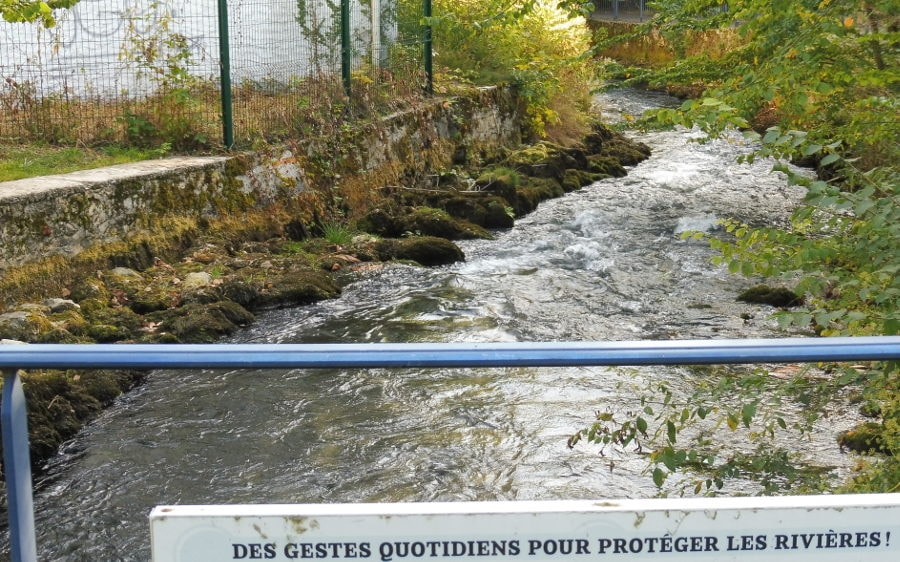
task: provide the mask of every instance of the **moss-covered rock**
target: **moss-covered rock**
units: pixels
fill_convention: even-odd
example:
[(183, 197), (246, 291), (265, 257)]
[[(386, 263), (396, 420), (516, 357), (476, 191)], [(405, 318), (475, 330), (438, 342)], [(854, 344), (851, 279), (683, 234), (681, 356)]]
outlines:
[(514, 224), (514, 209), (506, 198), (483, 193), (475, 192), (452, 197), (445, 201), (444, 207), (450, 216), (459, 217), (468, 222), (489, 229), (511, 228)]
[(634, 166), (646, 159), (651, 153), (650, 148), (641, 143), (636, 143), (622, 136), (618, 136), (604, 143), (600, 156), (606, 156), (613, 157), (623, 166)]
[(369, 233), (390, 238), (396, 238), (409, 235), (438, 237), (452, 240), (467, 239), (489, 239), (493, 236), (483, 227), (466, 220), (452, 217), (446, 210), (433, 207), (420, 207), (394, 209), (380, 208), (369, 213), (358, 222), (359, 227)]
[(464, 254), (460, 248), (452, 242), (443, 238), (431, 237), (412, 237), (401, 239), (387, 239), (381, 241), (376, 245), (382, 260), (409, 260), (427, 266), (444, 265), (466, 260)]
[(87, 337), (80, 337), (63, 328), (53, 328), (53, 329), (40, 335), (36, 339), (34, 343), (74, 344), (77, 343), (92, 343), (91, 339)]
[(23, 375), (23, 388), (28, 406), (29, 437), (32, 453), (32, 465), (37, 469), (44, 460), (55, 453), (60, 444), (74, 435), (82, 426), (120, 395), (145, 380), (145, 373), (140, 371), (60, 371), (38, 372)]
[(838, 438), (839, 445), (843, 448), (862, 453), (870, 453), (891, 454), (891, 450), (887, 445), (887, 441), (884, 436), (885, 428), (883, 424), (874, 422), (866, 422), (850, 430), (841, 433)]
[(517, 188), (521, 185), (523, 179), (520, 173), (506, 166), (497, 166), (484, 171), (475, 179), (475, 184), (479, 191), (485, 192), (489, 192), (504, 199), (509, 202), (514, 201)]
[(234, 333), (239, 327), (249, 325), (255, 319), (254, 315), (237, 303), (228, 300), (209, 304), (190, 304), (180, 308), (158, 313), (153, 317), (161, 320), (157, 331), (170, 333), (181, 342), (188, 343), (211, 343), (224, 336)]
[(112, 306), (95, 310), (83, 308), (85, 318), (90, 324), (85, 333), (99, 343), (103, 343), (129, 340), (139, 337), (145, 322), (144, 317), (125, 306)]
[(484, 228), (462, 219), (457, 219), (450, 216), (445, 210), (428, 207), (417, 207), (410, 213), (401, 218), (404, 233), (414, 233), (419, 235), (443, 238), (450, 240), (471, 239), (491, 239), (492, 235)]
[(586, 170), (578, 169), (568, 169), (565, 173), (561, 182), (561, 186), (565, 192), (572, 192), (589, 185), (605, 176), (601, 174), (596, 174)]
[(553, 198), (560, 197), (565, 194), (562, 186), (557, 180), (550, 178), (529, 178), (516, 190), (516, 197), (514, 203), (514, 210), (517, 216), (521, 216), (529, 213), (535, 210), (540, 202)]
[(18, 310), (7, 313), (0, 314), (0, 339), (7, 339), (26, 342), (36, 342), (41, 335), (56, 328), (45, 313), (49, 311), (44, 307), (35, 307), (30, 310)]
[(611, 156), (591, 156), (588, 168), (590, 172), (601, 175), (605, 177), (623, 177), (628, 173), (619, 160)]
[(335, 297), (340, 294), (340, 290), (334, 278), (325, 271), (310, 267), (303, 262), (302, 264), (291, 264), (276, 275), (270, 276), (265, 285), (258, 294), (253, 306), (260, 307), (304, 305)]
[(102, 280), (94, 277), (91, 278), (79, 279), (73, 282), (70, 287), (70, 298), (84, 307), (83, 301), (89, 300), (93, 300), (104, 303), (110, 301), (111, 295)]
[(753, 304), (762, 304), (784, 308), (798, 306), (803, 303), (803, 297), (786, 288), (782, 287), (773, 287), (766, 285), (757, 285), (742, 292), (738, 295), (737, 300)]

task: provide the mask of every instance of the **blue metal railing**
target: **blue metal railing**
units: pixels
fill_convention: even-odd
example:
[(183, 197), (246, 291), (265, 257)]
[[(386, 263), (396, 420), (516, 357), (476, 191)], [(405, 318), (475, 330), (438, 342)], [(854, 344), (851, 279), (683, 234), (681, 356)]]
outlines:
[(452, 368), (546, 366), (591, 366), (766, 363), (900, 360), (900, 336), (885, 337), (662, 341), (433, 344), (300, 344), (180, 345), (174, 344), (82, 345), (30, 344), (0, 346), (0, 366), (4, 379), (1, 411), (3, 450), (7, 485), (11, 556), (12, 562), (37, 562), (36, 542), (25, 400), (18, 371), (22, 369), (57, 369), (258, 368)]

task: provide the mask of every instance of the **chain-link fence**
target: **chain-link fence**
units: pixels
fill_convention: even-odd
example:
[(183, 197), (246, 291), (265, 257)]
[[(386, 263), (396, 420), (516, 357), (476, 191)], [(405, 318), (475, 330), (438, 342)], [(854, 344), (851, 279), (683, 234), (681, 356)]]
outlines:
[(350, 119), (383, 113), (426, 92), (430, 82), (425, 64), (423, 16), (428, 0), (83, 0), (72, 9), (59, 12), (57, 27), (46, 29), (37, 24), (0, 23), (0, 143), (39, 141), (55, 143), (92, 145), (112, 143), (158, 146), (167, 143), (179, 149), (268, 140), (323, 133)]

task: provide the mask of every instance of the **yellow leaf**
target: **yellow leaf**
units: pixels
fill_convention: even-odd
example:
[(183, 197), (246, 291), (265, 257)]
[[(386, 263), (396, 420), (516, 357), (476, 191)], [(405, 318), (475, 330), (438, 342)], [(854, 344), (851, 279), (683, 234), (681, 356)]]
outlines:
[(729, 428), (733, 431), (737, 429), (738, 425), (738, 421), (736, 417), (733, 415), (729, 414), (727, 418), (727, 424)]
[(855, 22), (853, 17), (845, 17), (843, 21), (843, 25), (846, 27), (853, 27)]

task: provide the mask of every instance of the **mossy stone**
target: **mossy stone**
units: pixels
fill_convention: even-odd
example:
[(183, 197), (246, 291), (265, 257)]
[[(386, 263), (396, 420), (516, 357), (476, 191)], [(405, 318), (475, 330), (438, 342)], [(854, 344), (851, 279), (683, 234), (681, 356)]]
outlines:
[(588, 171), (608, 177), (623, 177), (628, 173), (619, 160), (610, 156), (591, 156)]
[(742, 292), (738, 295), (737, 300), (753, 304), (763, 304), (782, 308), (797, 306), (803, 304), (803, 298), (787, 288), (779, 287), (773, 287), (765, 285), (757, 285)]
[(891, 454), (891, 450), (888, 446), (884, 437), (885, 428), (882, 424), (874, 422), (866, 422), (852, 429), (841, 433), (838, 438), (839, 445), (843, 448), (862, 453), (872, 453)]
[(179, 341), (193, 343), (212, 343), (223, 336), (231, 334), (241, 326), (249, 325), (255, 319), (254, 315), (238, 304), (230, 301), (223, 301), (204, 305), (192, 303), (178, 309), (173, 309), (165, 320), (159, 326), (160, 331), (168, 332), (177, 337)]
[(31, 448), (31, 459), (33, 470), (40, 470), (42, 463), (56, 452), (61, 443), (70, 438), (88, 421), (121, 394), (137, 385), (145, 378), (146, 374), (140, 371), (46, 371), (23, 374), (23, 388), (28, 406), (29, 439)]
[(87, 330), (87, 334), (98, 341), (108, 342), (113, 341), (123, 341), (139, 335), (144, 324), (144, 318), (126, 306), (118, 306), (88, 311), (83, 307), (84, 317), (91, 325)]
[(435, 237), (412, 237), (401, 239), (389, 239), (379, 242), (378, 250), (383, 260), (410, 260), (425, 266), (444, 265), (466, 260), (464, 254), (458, 246), (447, 239)]
[(498, 196), (477, 193), (470, 195), (451, 197), (444, 203), (444, 207), (451, 216), (456, 217), (485, 228), (508, 228), (513, 226), (514, 219), (511, 213), (512, 207), (506, 199)]
[(491, 239), (492, 235), (484, 228), (467, 221), (453, 218), (445, 211), (428, 207), (419, 207), (401, 219), (403, 226), (403, 231), (427, 236), (443, 238), (450, 240), (471, 239)]
[(30, 311), (24, 310), (20, 310), (4, 314), (0, 314), (0, 339), (7, 339), (28, 342), (36, 342), (41, 335), (54, 329), (54, 326), (45, 314), (36, 310)]
[(42, 333), (36, 340), (37, 343), (62, 343), (66, 344), (83, 343), (90, 343), (86, 338), (79, 338), (67, 330), (62, 328), (55, 328), (47, 332)]
[(126, 327), (107, 324), (91, 324), (86, 331), (86, 335), (98, 343), (108, 343), (126, 340), (131, 337), (131, 333)]
[(289, 267), (280, 275), (271, 279), (265, 291), (260, 293), (257, 302), (258, 306), (274, 306), (303, 305), (335, 297), (340, 293), (340, 289), (331, 275), (319, 269), (314, 269), (303, 264), (296, 264)]

